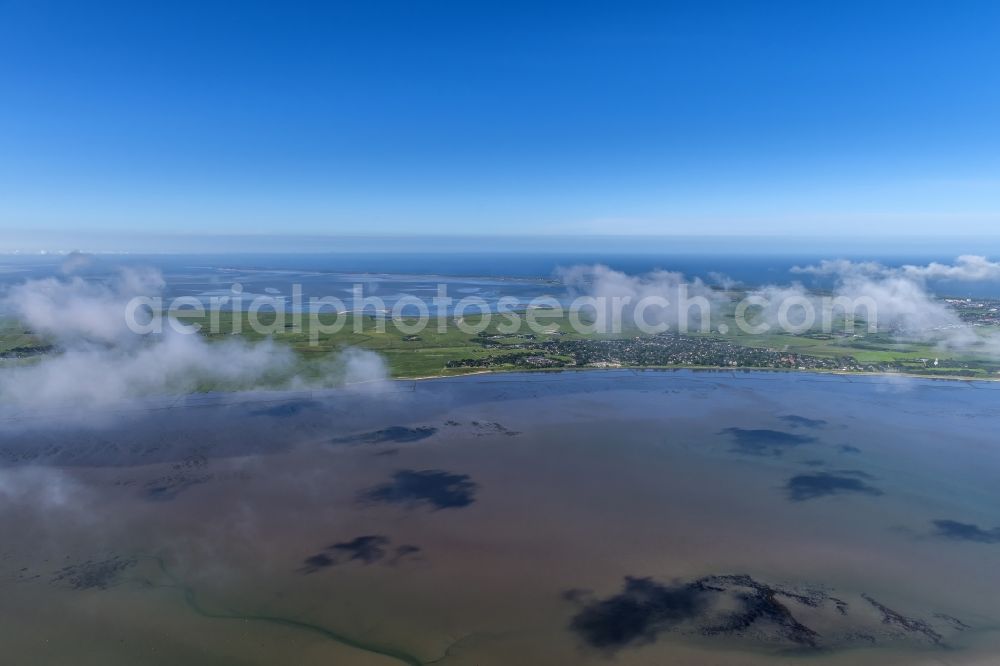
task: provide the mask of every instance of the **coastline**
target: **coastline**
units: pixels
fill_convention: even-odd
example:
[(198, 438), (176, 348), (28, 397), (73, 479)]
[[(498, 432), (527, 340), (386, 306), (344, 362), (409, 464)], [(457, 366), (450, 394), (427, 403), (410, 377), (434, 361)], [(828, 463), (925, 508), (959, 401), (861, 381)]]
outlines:
[(470, 376), (496, 374), (534, 374), (539, 373), (554, 374), (574, 372), (656, 371), (661, 372), (676, 371), (740, 373), (758, 373), (795, 375), (836, 376), (850, 378), (895, 378), (929, 380), (964, 383), (986, 382), (993, 383), (1000, 382), (1000, 376), (979, 378), (967, 377), (957, 377), (896, 372), (854, 372), (838, 370), (801, 370), (793, 369), (711, 366), (682, 366), (640, 366), (600, 367), (526, 368), (509, 368), (478, 370), (447, 375), (443, 374), (408, 377), (393, 377), (389, 381), (399, 382), (457, 378)]
[(385, 380), (370, 380), (332, 387), (266, 388), (238, 391), (213, 391), (151, 395), (120, 403), (86, 407), (72, 404), (50, 405), (43, 408), (0, 406), (0, 424), (24, 423), (54, 415), (68, 415), (74, 420), (95, 418), (100, 420), (109, 415), (182, 408), (209, 407), (224, 404), (256, 404), (281, 403), (299, 399), (311, 399), (332, 397), (344, 392), (360, 395), (369, 387), (374, 388), (370, 397), (377, 398), (380, 393), (377, 387), (381, 384), (403, 388), (407, 385), (440, 380), (466, 380), (483, 379), (490, 375), (501, 377), (518, 376), (525, 380), (530, 376), (584, 374), (617, 374), (634, 376), (644, 373), (658, 373), (723, 374), (728, 379), (760, 379), (763, 374), (791, 378), (795, 376), (818, 378), (836, 378), (849, 383), (854, 379), (888, 383), (900, 379), (917, 383), (932, 381), (942, 385), (971, 388), (1000, 388), (1000, 380), (933, 377), (895, 373), (852, 373), (837, 371), (792, 370), (768, 368), (730, 368), (697, 366), (693, 367), (649, 367), (526, 369), (480, 370), (464, 373), (414, 377), (396, 377)]

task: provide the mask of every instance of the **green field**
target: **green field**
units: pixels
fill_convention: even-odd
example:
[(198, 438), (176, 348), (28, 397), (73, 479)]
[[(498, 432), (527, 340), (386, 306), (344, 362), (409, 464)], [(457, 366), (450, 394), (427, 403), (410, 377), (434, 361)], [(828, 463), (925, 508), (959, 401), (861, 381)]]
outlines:
[[(342, 326), (338, 332), (312, 331), (309, 317), (304, 317), (300, 326), (290, 319), (276, 323), (273, 313), (261, 312), (258, 322), (268, 330), (258, 332), (251, 328), (248, 313), (217, 312), (215, 320), (185, 312), (172, 313), (180, 322), (202, 326), (200, 334), (210, 341), (225, 340), (237, 335), (251, 342), (269, 338), (291, 347), (302, 360), (298, 372), (308, 378), (323, 372), (320, 360), (331, 358), (341, 349), (355, 347), (374, 351), (385, 357), (393, 377), (404, 378), (443, 376), (484, 371), (476, 367), (448, 367), (449, 362), (473, 360), (489, 364), (489, 370), (526, 370), (523, 363), (505, 362), (518, 357), (539, 356), (538, 347), (552, 341), (628, 339), (642, 336), (632, 329), (615, 336), (576, 333), (568, 316), (553, 316), (551, 312), (535, 311), (535, 331), (522, 324), (517, 335), (504, 335), (500, 328), (511, 321), (494, 315), (481, 336), (462, 330), (454, 318), (432, 319), (420, 333), (409, 333), (417, 320), (388, 321), (368, 315), (342, 314)], [(1000, 359), (985, 353), (944, 351), (932, 343), (901, 341), (885, 333), (868, 334), (859, 323), (854, 334), (809, 332), (801, 335), (778, 333), (751, 335), (740, 331), (729, 312), (711, 325), (714, 332), (722, 322), (728, 325), (727, 333), (696, 334), (690, 337), (728, 342), (741, 348), (755, 348), (821, 359), (853, 359), (868, 371), (890, 371), (924, 376), (990, 378), (1000, 373)], [(0, 351), (5, 363), (33, 362), (36, 357), (47, 352), (48, 341), (29, 332), (12, 320), (0, 321)], [(482, 322), (481, 314), (464, 317), (463, 324), (477, 328)], [(318, 320), (324, 327), (333, 324), (334, 315), (324, 315)], [(551, 353), (544, 356), (555, 361), (569, 362), (573, 359)], [(490, 348), (483, 344), (483, 336), (490, 336)], [(706, 367), (704, 362), (692, 365)], [(666, 367), (688, 367), (681, 364)], [(720, 367), (735, 367), (732, 363)]]
[[(374, 351), (384, 356), (394, 377), (419, 377), (467, 374), (473, 370), (446, 367), (448, 362), (471, 358), (484, 358), (498, 352), (484, 350), (474, 335), (462, 330), (454, 319), (432, 319), (425, 329), (414, 335), (403, 332), (416, 324), (416, 319), (404, 319), (396, 326), (394, 322), (376, 319), (370, 316), (348, 314), (343, 316), (344, 326), (338, 333), (312, 333), (308, 318), (304, 319), (300, 329), (296, 330), (290, 322), (266, 335), (251, 330), (246, 312), (236, 324), (232, 313), (221, 313), (218, 320), (217, 333), (208, 332), (208, 318), (179, 314), (180, 321), (202, 325), (202, 334), (211, 340), (220, 340), (231, 336), (233, 330), (240, 330), (239, 335), (253, 342), (268, 337), (291, 346), (303, 359), (322, 358), (345, 347), (356, 347)], [(554, 333), (538, 335), (538, 339), (547, 339), (559, 333), (568, 339), (584, 337), (572, 331), (568, 318), (543, 320)], [(488, 335), (500, 334), (498, 327), (505, 322), (494, 316), (483, 332)], [(469, 315), (462, 320), (467, 326), (478, 327), (482, 322), (481, 315)], [(260, 322), (267, 327), (274, 322), (273, 317), (261, 312)], [(333, 316), (321, 316), (319, 322), (328, 326), (333, 323)], [(517, 337), (500, 340), (516, 343)]]

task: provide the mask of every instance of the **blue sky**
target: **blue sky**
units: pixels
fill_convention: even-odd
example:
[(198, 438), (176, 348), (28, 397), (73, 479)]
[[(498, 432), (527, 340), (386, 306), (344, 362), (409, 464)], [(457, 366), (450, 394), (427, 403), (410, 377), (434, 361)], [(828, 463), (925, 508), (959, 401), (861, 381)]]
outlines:
[(163, 3), (0, 0), (0, 232), (9, 239), (49, 232), (120, 234), (610, 234), (983, 235), (1000, 228), (1000, 2), (751, 2), (621, 3), (551, 2)]

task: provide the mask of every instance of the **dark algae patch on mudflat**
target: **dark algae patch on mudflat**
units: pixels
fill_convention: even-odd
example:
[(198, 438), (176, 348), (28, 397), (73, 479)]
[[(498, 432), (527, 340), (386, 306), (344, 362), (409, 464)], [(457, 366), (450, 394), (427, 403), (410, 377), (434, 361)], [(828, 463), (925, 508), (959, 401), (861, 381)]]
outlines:
[(136, 560), (119, 556), (114, 556), (101, 560), (88, 560), (84, 562), (67, 566), (56, 572), (50, 581), (56, 584), (63, 584), (75, 590), (86, 590), (95, 589), (104, 590), (118, 583), (121, 576), (126, 570), (136, 565)]
[[(708, 575), (690, 582), (674, 581), (666, 584), (650, 578), (626, 577), (621, 592), (600, 600), (578, 589), (564, 594), (564, 598), (578, 605), (579, 609), (568, 626), (587, 646), (612, 656), (619, 651), (655, 642), (665, 634), (696, 640), (723, 640), (745, 648), (776, 650), (782, 652), (823, 651), (901, 642), (917, 646), (944, 646), (944, 632), (964, 631), (970, 627), (954, 617), (938, 613), (930, 620), (907, 616), (864, 594), (856, 595), (836, 594), (828, 588), (798, 588), (764, 582), (747, 575)], [(873, 615), (865, 606), (874, 608), (878, 615)]]
[(626, 577), (622, 592), (606, 599), (593, 601), (584, 607), (571, 621), (571, 629), (581, 636), (589, 646), (611, 651), (633, 644), (638, 645), (655, 641), (659, 633), (668, 630), (684, 621), (696, 618), (705, 611), (708, 601), (701, 590), (690, 584), (664, 585), (647, 578)]
[(917, 618), (908, 617), (888, 607), (865, 594), (861, 596), (882, 614), (882, 624), (907, 632), (921, 634), (935, 644), (941, 644), (943, 637), (928, 622)]
[(827, 601), (839, 601), (826, 596), (796, 594), (766, 585), (744, 575), (723, 575), (706, 577), (689, 583), (662, 584), (649, 578), (626, 577), (623, 589), (618, 595), (586, 604), (571, 621), (571, 627), (590, 646), (612, 652), (621, 648), (654, 642), (660, 634), (683, 626), (686, 633), (707, 636), (740, 636), (752, 628), (759, 632), (766, 629), (774, 640), (789, 645), (817, 648), (818, 633), (797, 620), (781, 598), (796, 600), (807, 606), (816, 607)]

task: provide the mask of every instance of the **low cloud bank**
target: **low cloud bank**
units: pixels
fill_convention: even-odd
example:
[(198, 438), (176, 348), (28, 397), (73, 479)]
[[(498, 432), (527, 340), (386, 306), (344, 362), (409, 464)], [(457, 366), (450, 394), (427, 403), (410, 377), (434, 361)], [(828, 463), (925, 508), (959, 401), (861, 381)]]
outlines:
[(801, 305), (806, 305), (815, 312), (820, 313), (827, 307), (831, 318), (842, 322), (845, 314), (852, 314), (860, 321), (867, 321), (871, 326), (869, 332), (882, 331), (923, 339), (944, 335), (945, 331), (965, 330), (970, 343), (975, 336), (950, 307), (934, 298), (920, 282), (901, 276), (874, 276), (861, 267), (845, 267), (843, 272), (835, 273), (836, 279), (831, 295), (825, 299), (811, 292), (799, 282), (784, 286), (767, 285), (748, 292), (748, 296), (765, 303), (757, 316), (772, 327), (780, 325), (779, 314), (784, 306), (789, 320), (796, 324), (802, 320)]
[(42, 467), (31, 466), (15, 469), (0, 469), (0, 499), (6, 505), (12, 504), (17, 505), (17, 510), (22, 511), (27, 507), (45, 510), (63, 508), (72, 508), (79, 505), (84, 499), (86, 491), (79, 483), (58, 470)]
[[(924, 266), (910, 265), (889, 267), (879, 263), (830, 260), (791, 269), (794, 274), (833, 277), (832, 293), (820, 295), (809, 291), (803, 284), (767, 285), (747, 291), (742, 302), (746, 332), (803, 332), (828, 321), (830, 330), (844, 330), (845, 317), (869, 323), (869, 331), (893, 334), (905, 339), (938, 343), (943, 350), (964, 350), (1000, 355), (1000, 338), (977, 334), (973, 326), (963, 322), (954, 309), (933, 295), (926, 282), (933, 280), (987, 281), (1000, 278), (1000, 264), (979, 256), (963, 255), (952, 265), (934, 262)], [(603, 303), (597, 310), (596, 328), (600, 331), (614, 330), (612, 317), (618, 316), (628, 324), (638, 319), (668, 325), (671, 330), (705, 330), (712, 313), (728, 306), (731, 296), (710, 286), (699, 278), (689, 279), (679, 272), (657, 271), (633, 276), (602, 265), (581, 265), (560, 269), (557, 274), (574, 294), (584, 294)], [(723, 274), (711, 273), (710, 280), (725, 291), (737, 285)]]
[[(894, 333), (904, 338), (938, 342), (943, 348), (976, 351), (993, 354), (1000, 353), (1000, 340), (979, 336), (971, 326), (963, 321), (953, 309), (932, 294), (927, 284), (928, 280), (986, 281), (1000, 279), (1000, 263), (992, 262), (981, 256), (962, 255), (951, 265), (934, 262), (924, 266), (912, 265), (889, 267), (877, 262), (855, 262), (847, 260), (823, 261), (815, 265), (793, 267), (794, 274), (834, 277), (833, 295), (857, 303), (869, 303), (875, 306), (875, 321), (879, 331)], [(794, 285), (799, 297), (812, 298), (801, 285)], [(765, 295), (776, 288), (766, 287), (756, 292)]]
[(86, 280), (78, 276), (63, 278), (54, 277), (27, 281), (10, 287), (0, 303), (3, 311), (13, 315), (35, 332), (55, 340), (64, 347), (80, 348), (98, 344), (121, 346), (135, 346), (143, 343), (143, 338), (132, 333), (126, 324), (125, 307), (129, 300), (135, 297), (159, 295), (166, 285), (158, 270), (122, 268), (112, 280), (106, 283)]
[(896, 276), (922, 281), (927, 280), (939, 280), (973, 282), (986, 281), (1000, 281), (1000, 262), (991, 261), (984, 256), (974, 255), (960, 255), (953, 264), (947, 264), (932, 262), (926, 265), (914, 265), (908, 264), (897, 268), (889, 267), (877, 262), (854, 262), (846, 260), (825, 260), (816, 265), (792, 268), (792, 272), (805, 274), (837, 276), (847, 274), (861, 274), (871, 276), (889, 277)]
[(73, 277), (32, 280), (9, 288), (0, 301), (0, 311), (17, 318), (30, 330), (54, 341), (59, 352), (36, 360), (0, 369), (0, 404), (22, 408), (62, 407), (73, 411), (112, 406), (131, 398), (184, 393), (205, 389), (246, 390), (265, 387), (298, 389), (353, 383), (376, 383), (389, 377), (386, 365), (376, 353), (360, 350), (348, 350), (321, 367), (320, 375), (307, 380), (296, 374), (298, 359), (291, 349), (268, 340), (253, 344), (236, 338), (211, 343), (198, 335), (180, 333), (167, 325), (160, 334), (140, 335), (131, 331), (125, 321), (126, 304), (135, 296), (158, 296), (164, 288), (163, 276), (155, 270), (122, 269), (110, 282), (102, 283)]
[(583, 307), (582, 312), (595, 319), (594, 328), (599, 332), (620, 330), (620, 326), (615, 326), (614, 318), (619, 317), (628, 324), (644, 322), (648, 325), (665, 325), (675, 330), (679, 327), (693, 330), (709, 326), (711, 310), (729, 300), (727, 296), (713, 289), (699, 278), (689, 279), (681, 272), (659, 270), (637, 275), (630, 275), (601, 264), (589, 265), (578, 265), (557, 270), (557, 275), (575, 296), (582, 294), (594, 300), (592, 305)]

